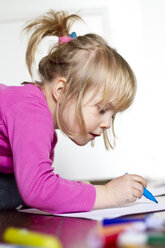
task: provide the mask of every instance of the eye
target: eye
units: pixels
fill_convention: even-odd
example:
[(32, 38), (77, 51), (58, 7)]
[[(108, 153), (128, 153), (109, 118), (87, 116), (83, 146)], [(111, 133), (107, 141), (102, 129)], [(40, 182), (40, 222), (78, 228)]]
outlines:
[(107, 111), (104, 109), (100, 109), (99, 112), (101, 114), (103, 114)]
[(102, 109), (102, 106), (98, 105), (97, 106), (97, 107), (99, 114), (104, 114), (107, 110), (103, 107)]

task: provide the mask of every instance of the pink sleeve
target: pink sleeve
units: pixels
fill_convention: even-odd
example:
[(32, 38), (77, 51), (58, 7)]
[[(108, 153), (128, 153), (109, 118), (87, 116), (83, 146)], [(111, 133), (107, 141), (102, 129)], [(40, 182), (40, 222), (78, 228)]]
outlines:
[(84, 184), (80, 182), (70, 181), (62, 178), (53, 172), (51, 156), (50, 156), (54, 134), (53, 121), (50, 112), (42, 103), (30, 102), (23, 102), (25, 103), (15, 105), (6, 112), (6, 125), (8, 129), (8, 133), (11, 147), (13, 153), (14, 171), (19, 191), (22, 198), (27, 205), (36, 208), (53, 213), (77, 212), (80, 211), (89, 211), (93, 208), (96, 194), (94, 186), (90, 184)]

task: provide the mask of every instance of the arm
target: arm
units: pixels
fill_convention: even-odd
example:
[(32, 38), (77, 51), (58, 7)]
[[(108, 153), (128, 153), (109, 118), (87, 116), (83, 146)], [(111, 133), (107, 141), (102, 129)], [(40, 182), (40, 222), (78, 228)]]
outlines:
[(94, 206), (94, 210), (95, 209), (110, 207), (114, 207), (119, 206), (123, 204), (130, 203), (136, 201), (137, 198), (141, 198), (143, 194), (143, 187), (146, 187), (146, 182), (141, 176), (137, 175), (133, 175), (129, 174), (122, 176), (111, 181), (104, 185), (95, 185), (96, 191), (96, 198)]
[(6, 112), (6, 123), (8, 130), (11, 147), (13, 155), (14, 171), (19, 192), (24, 202), (29, 206), (53, 213), (75, 212), (82, 211), (88, 211), (92, 209), (95, 201), (95, 189), (93, 185), (76, 182), (67, 180), (54, 173), (52, 166), (51, 151), (54, 138), (54, 134), (53, 121), (50, 113), (43, 104), (35, 103), (31, 100), (30, 102), (22, 104), (15, 105)]

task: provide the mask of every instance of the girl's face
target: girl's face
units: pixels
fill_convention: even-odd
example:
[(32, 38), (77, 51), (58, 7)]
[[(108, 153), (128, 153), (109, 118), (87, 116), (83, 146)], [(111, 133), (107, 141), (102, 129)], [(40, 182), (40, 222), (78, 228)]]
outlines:
[(112, 109), (110, 105), (108, 104), (102, 108), (101, 107), (98, 103), (99, 103), (102, 95), (102, 91), (100, 91), (94, 96), (92, 96), (92, 92), (87, 93), (82, 101), (82, 112), (87, 132), (87, 134), (82, 133), (82, 130), (79, 123), (78, 119), (76, 115), (76, 107), (77, 103), (76, 100), (70, 100), (66, 105), (64, 108), (63, 113), (63, 121), (67, 129), (72, 133), (72, 137), (71, 139), (77, 144), (81, 146), (85, 145), (86, 144), (90, 141), (95, 139), (95, 138), (100, 136), (103, 132), (103, 130), (110, 128), (111, 124), (112, 117), (115, 113)]

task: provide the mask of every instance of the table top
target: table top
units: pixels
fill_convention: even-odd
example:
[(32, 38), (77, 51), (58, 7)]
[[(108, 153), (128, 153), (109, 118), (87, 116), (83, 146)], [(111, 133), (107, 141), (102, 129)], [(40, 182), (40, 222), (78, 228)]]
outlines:
[(65, 217), (52, 216), (24, 213), (18, 212), (16, 209), (11, 211), (0, 211), (0, 242), (3, 242), (2, 237), (4, 230), (9, 227), (26, 228), (31, 231), (36, 231), (41, 233), (48, 234), (55, 236), (59, 238), (64, 248), (84, 248), (88, 247), (88, 238), (93, 231), (97, 228), (98, 222), (93, 220), (82, 219)]
[[(26, 228), (31, 231), (39, 232), (45, 234), (49, 234), (54, 236), (58, 238), (61, 242), (63, 248), (90, 248), (89, 244), (92, 234), (96, 233), (99, 222), (92, 220), (77, 218), (73, 218), (57, 216), (49, 215), (43, 215), (27, 213), (18, 212), (17, 210), (12, 210), (8, 211), (0, 211), (0, 243), (5, 243), (2, 238), (4, 230), (9, 227)], [(146, 246), (149, 247), (165, 247), (165, 245), (161, 246)], [(144, 215), (133, 215), (136, 217), (144, 217)], [(162, 212), (163, 216), (165, 213), (163, 210)]]

